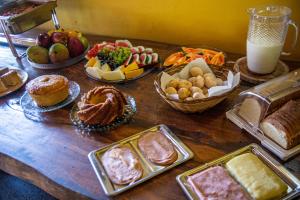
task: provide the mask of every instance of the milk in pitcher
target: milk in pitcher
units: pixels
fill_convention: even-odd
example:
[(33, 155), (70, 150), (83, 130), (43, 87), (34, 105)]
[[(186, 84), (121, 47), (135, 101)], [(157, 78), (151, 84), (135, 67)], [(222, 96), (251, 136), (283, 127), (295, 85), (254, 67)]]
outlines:
[(274, 71), (280, 56), (283, 46), (283, 44), (271, 42), (272, 41), (264, 41), (260, 42), (256, 41), (255, 43), (248, 40), (247, 41), (247, 61), (248, 69), (252, 72), (260, 74), (266, 74), (271, 73)]

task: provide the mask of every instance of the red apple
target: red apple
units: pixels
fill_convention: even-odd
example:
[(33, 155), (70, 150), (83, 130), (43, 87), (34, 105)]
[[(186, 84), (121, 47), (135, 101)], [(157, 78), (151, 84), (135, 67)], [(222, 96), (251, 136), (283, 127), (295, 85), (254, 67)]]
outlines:
[(51, 36), (51, 39), (53, 43), (60, 43), (65, 45), (66, 43), (67, 45), (68, 39), (68, 35), (66, 33), (62, 32), (53, 32)]
[(49, 48), (51, 45), (51, 41), (50, 36), (46, 33), (40, 33), (37, 38), (36, 40), (36, 44), (39, 46), (46, 48)]
[(71, 57), (75, 57), (83, 53), (84, 51), (84, 47), (80, 40), (76, 37), (70, 37), (68, 41), (68, 49)]

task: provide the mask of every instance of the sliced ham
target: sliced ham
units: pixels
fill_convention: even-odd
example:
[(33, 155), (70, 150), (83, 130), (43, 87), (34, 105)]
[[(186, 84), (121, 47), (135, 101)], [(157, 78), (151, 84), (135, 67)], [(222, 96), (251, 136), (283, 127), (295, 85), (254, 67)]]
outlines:
[(159, 131), (150, 131), (141, 136), (138, 140), (138, 146), (141, 151), (146, 158), (153, 163), (159, 165), (169, 165), (176, 161), (178, 156), (177, 152), (172, 143)]
[(143, 174), (143, 169), (141, 164), (136, 154), (128, 147), (115, 147), (105, 152), (101, 159), (102, 164), (110, 179), (113, 183), (120, 185), (128, 184), (133, 182), (141, 178)]

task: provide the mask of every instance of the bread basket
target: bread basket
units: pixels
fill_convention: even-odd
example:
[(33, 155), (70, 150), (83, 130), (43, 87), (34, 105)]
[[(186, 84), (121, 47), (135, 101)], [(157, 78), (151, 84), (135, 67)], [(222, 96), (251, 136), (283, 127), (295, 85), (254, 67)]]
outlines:
[[(192, 101), (176, 100), (172, 99), (166, 96), (165, 92), (161, 89), (161, 77), (163, 72), (160, 72), (157, 76), (154, 81), (154, 83), (156, 90), (163, 100), (173, 107), (174, 109), (187, 113), (191, 113), (202, 112), (212, 107), (213, 107), (225, 99), (237, 89), (240, 83), (240, 82), (231, 90), (224, 93), (218, 96), (206, 97), (208, 98), (193, 100)], [(223, 79), (221, 80), (225, 80), (227, 79), (227, 75), (229, 71), (229, 67), (225, 66), (221, 67), (210, 65), (211, 70), (215, 73), (216, 77)], [(164, 71), (165, 72), (171, 75), (172, 75), (182, 70), (185, 66), (185, 65), (181, 66), (178, 66), (169, 68)], [(230, 69), (234, 72), (232, 73), (237, 73), (237, 71)]]

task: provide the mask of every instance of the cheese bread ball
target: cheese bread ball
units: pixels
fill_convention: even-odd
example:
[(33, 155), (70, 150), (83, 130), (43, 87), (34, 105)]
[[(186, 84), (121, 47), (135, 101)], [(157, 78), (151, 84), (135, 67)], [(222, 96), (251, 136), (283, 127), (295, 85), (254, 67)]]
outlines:
[(178, 88), (180, 89), (181, 88), (185, 88), (190, 89), (188, 88), (192, 87), (192, 83), (190, 81), (186, 80), (183, 80), (183, 79), (179, 81)]
[(203, 72), (201, 68), (197, 67), (192, 67), (189, 72), (191, 73), (189, 74), (193, 77), (196, 77), (200, 75), (202, 76), (203, 74)]
[(179, 98), (182, 100), (183, 100), (190, 96), (191, 92), (186, 88), (180, 88), (178, 91)]

